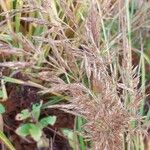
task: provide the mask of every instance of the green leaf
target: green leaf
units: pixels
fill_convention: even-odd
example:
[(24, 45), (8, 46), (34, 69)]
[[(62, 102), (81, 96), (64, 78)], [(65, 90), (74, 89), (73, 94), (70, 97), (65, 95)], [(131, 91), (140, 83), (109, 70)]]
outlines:
[(15, 150), (15, 149), (11, 142), (10, 141), (0, 129), (0, 141), (1, 141), (6, 145), (9, 150)]
[(25, 137), (29, 135), (33, 138), (36, 142), (39, 141), (42, 135), (42, 131), (40, 127), (37, 125), (30, 123), (26, 123), (28, 124), (24, 124), (17, 129), (16, 132), (17, 134), (23, 137)]
[(1, 103), (0, 105), (0, 114), (4, 113), (5, 112), (5, 108)]
[(30, 131), (30, 134), (33, 139), (37, 142), (39, 141), (42, 135), (42, 131), (41, 128), (36, 125), (32, 124), (29, 131)]
[(64, 100), (68, 100), (68, 97), (66, 96), (61, 95), (59, 96), (52, 96), (49, 101), (45, 103), (42, 105), (42, 109), (48, 108), (50, 105), (58, 104), (60, 101)]
[(45, 87), (44, 87), (39, 84), (35, 83), (31, 81), (24, 81), (17, 79), (5, 76), (3, 76), (5, 82), (8, 82), (18, 84), (30, 86), (42, 89), (45, 89)]
[(28, 109), (25, 109), (20, 112), (22, 113), (17, 114), (16, 119), (17, 120), (24, 120), (30, 117), (31, 115), (31, 114)]
[(30, 136), (30, 129), (32, 124), (30, 123), (26, 124), (24, 124), (17, 128), (16, 133), (21, 136), (24, 137), (28, 136), (29, 134)]
[(39, 118), (42, 105), (42, 101), (40, 104), (36, 103), (37, 104), (33, 104), (32, 108), (32, 112), (31, 112), (35, 120), (38, 121)]
[(56, 116), (50, 116), (43, 118), (40, 120), (40, 124), (42, 128), (46, 127), (48, 125), (54, 125), (56, 121)]

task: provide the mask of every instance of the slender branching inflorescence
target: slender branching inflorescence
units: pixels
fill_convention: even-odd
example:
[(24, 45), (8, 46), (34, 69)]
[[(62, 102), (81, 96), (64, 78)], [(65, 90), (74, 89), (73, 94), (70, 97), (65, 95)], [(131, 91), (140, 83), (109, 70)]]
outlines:
[[(128, 18), (128, 10), (129, 2), (119, 1), (100, 2), (96, 1), (91, 1), (89, 4), (89, 8), (84, 22), (84, 26), (75, 37), (80, 39), (79, 48), (73, 43), (69, 42), (59, 43), (64, 49), (64, 53), (68, 56), (62, 58), (60, 55), (59, 50), (55, 49), (55, 44), (53, 44), (54, 50), (58, 52), (53, 53), (58, 60), (59, 67), (63, 67), (75, 74), (76, 69), (76, 75), (81, 75), (81, 78), (76, 79), (79, 83), (71, 83), (56, 85), (51, 88), (48, 92), (63, 92), (68, 91), (71, 103), (65, 107), (64, 105), (58, 107), (67, 111), (71, 111), (83, 116), (88, 122), (84, 125), (84, 129), (93, 142), (93, 150), (109, 150), (123, 149), (123, 146), (126, 146), (130, 136), (130, 140), (137, 134), (142, 134), (143, 131), (141, 125), (142, 118), (138, 114), (142, 98), (142, 93), (139, 87), (139, 77), (137, 74), (137, 68), (132, 66), (132, 58), (131, 39), (130, 18)], [(113, 37), (116, 41), (111, 39), (109, 36), (105, 22), (111, 20), (108, 18), (113, 16), (114, 14), (118, 20), (118, 31), (120, 35), (119, 37)], [(79, 61), (81, 65), (79, 66), (70, 60)], [(88, 84), (81, 80), (86, 76)], [(118, 43), (118, 39), (123, 42)], [(110, 11), (106, 12), (109, 7)]]
[[(0, 65), (4, 67), (14, 68), (15, 66), (32, 76), (31, 80), (35, 77), (40, 80), (44, 87), (41, 92), (42, 94), (51, 93), (54, 95), (63, 95), (68, 100), (67, 104), (59, 104), (51, 106), (47, 106), (47, 108), (58, 108), (70, 113), (81, 116), (87, 120), (83, 127), (83, 135), (88, 136), (92, 141), (92, 150), (122, 150), (133, 149), (142, 150), (143, 138), (145, 136), (147, 127), (143, 115), (144, 110), (143, 106), (145, 97), (145, 70), (140, 68), (145, 66), (142, 41), (143, 31), (145, 32), (144, 27), (148, 26), (149, 16), (149, 6), (142, 0), (139, 3), (135, 0), (55, 0), (45, 0), (41, 1), (31, 0), (26, 0), (22, 2), (17, 10), (9, 10), (4, 4), (4, 0), (1, 8), (5, 11), (0, 15), (6, 19), (1, 24), (2, 27), (6, 26), (9, 30), (3, 31), (7, 34), (11, 34), (11, 41), (15, 46), (19, 45), (21, 50), (17, 49), (13, 49), (12, 53), (17, 53), (17, 62), (8, 60)], [(15, 28), (15, 32), (12, 31), (11, 20), (16, 20), (15, 24), (20, 20), (20, 26)], [(135, 53), (140, 54), (140, 62), (135, 62)], [(22, 29), (22, 34), (15, 33)], [(14, 14), (19, 15), (14, 19)], [(20, 52), (24, 56), (20, 58)], [(141, 43), (137, 42), (141, 39)], [(139, 72), (142, 72), (141, 77)], [(21, 26), (23, 23), (25, 27)]]

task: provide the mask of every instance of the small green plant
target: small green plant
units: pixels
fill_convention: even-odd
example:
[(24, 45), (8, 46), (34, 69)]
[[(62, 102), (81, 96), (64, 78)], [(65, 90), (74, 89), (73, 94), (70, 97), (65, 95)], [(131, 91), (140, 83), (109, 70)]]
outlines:
[(41, 119), (39, 119), (41, 111), (42, 103), (42, 102), (39, 104), (33, 104), (31, 112), (27, 109), (22, 110), (21, 113), (17, 114), (16, 119), (17, 120), (21, 120), (19, 121), (25, 120), (29, 120), (29, 122), (27, 123), (25, 123), (21, 125), (17, 128), (16, 133), (20, 136), (26, 138), (24, 137), (30, 136), (34, 139), (33, 140), (37, 142), (38, 143), (42, 142), (41, 141), (42, 135), (43, 133), (42, 132), (43, 128), (47, 126), (48, 125), (54, 125), (56, 121), (56, 116), (51, 116), (45, 117)]

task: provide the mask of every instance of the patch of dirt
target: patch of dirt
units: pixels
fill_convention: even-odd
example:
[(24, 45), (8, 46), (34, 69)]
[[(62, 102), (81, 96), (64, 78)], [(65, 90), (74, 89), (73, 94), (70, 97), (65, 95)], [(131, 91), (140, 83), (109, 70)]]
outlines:
[[(4, 130), (5, 134), (9, 137), (16, 149), (17, 150), (37, 150), (36, 143), (31, 139), (27, 140), (23, 139), (17, 135), (14, 132), (18, 126), (22, 123), (21, 121), (17, 121), (15, 120), (15, 116), (22, 110), (27, 108), (31, 109), (32, 104), (40, 102), (40, 96), (37, 94), (39, 90), (36, 88), (28, 86), (14, 84), (12, 83), (7, 83), (8, 100), (2, 103), (5, 105), (6, 111), (3, 116), (4, 120), (4, 125), (5, 123)], [(70, 114), (68, 114), (58, 109), (48, 109), (42, 111), (42, 117), (49, 115), (54, 115), (58, 118), (54, 126), (50, 126), (44, 129), (44, 132), (49, 141), (53, 141), (52, 144), (53, 150), (71, 150), (67, 138), (63, 136), (61, 132), (60, 131), (61, 128), (66, 128), (73, 129), (74, 125), (74, 116)], [(19, 72), (12, 77), (26, 81), (28, 80), (28, 77)], [(46, 149), (43, 150), (49, 150), (50, 148)]]

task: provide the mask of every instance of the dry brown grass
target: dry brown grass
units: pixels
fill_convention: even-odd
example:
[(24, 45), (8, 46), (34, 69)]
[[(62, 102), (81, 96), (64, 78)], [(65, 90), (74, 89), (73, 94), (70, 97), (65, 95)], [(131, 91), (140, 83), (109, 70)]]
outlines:
[[(142, 150), (143, 139), (140, 137), (145, 136), (148, 127), (140, 111), (143, 111), (141, 103), (145, 96), (145, 76), (146, 72), (143, 51), (146, 55), (149, 53), (147, 49), (144, 50), (144, 41), (147, 37), (142, 33), (149, 29), (149, 19), (148, 15), (150, 11), (149, 2), (141, 1), (139, 2), (135, 1), (134, 9), (135, 13), (131, 14), (129, 10), (130, 5), (134, 1), (125, 0), (83, 0), (69, 1), (65, 0), (55, 1), (44, 0), (39, 2), (27, 0), (23, 2), (22, 7), (12, 11), (11, 6), (5, 4), (5, 1), (1, 0), (2, 11), (1, 16), (6, 17), (1, 22), (0, 30), (1, 34), (9, 35), (12, 39), (11, 43), (13, 47), (19, 48), (12, 48), (11, 53), (7, 52), (9, 48), (0, 52), (0, 54), (6, 54), (10, 57), (2, 57), (2, 62), (0, 66), (12, 68), (12, 72), (15, 67), (22, 70), (44, 86), (46, 88), (39, 93), (45, 94), (48, 93), (66, 95), (68, 96), (69, 104), (47, 106), (47, 108), (56, 107), (65, 111), (84, 117), (87, 122), (84, 126), (83, 134), (92, 139), (93, 145), (93, 150), (117, 150), (136, 149), (137, 145)], [(11, 20), (17, 13), (21, 15), (19, 32), (23, 32), (20, 36), (15, 29), (15, 23)], [(140, 62), (134, 61), (135, 56), (140, 58)], [(15, 55), (17, 61), (14, 61), (10, 55)], [(142, 70), (140, 75), (140, 70)]]

